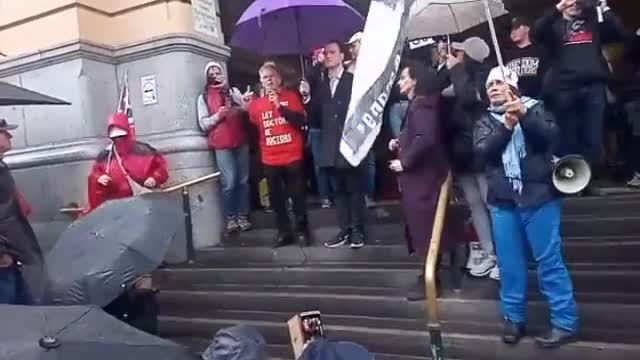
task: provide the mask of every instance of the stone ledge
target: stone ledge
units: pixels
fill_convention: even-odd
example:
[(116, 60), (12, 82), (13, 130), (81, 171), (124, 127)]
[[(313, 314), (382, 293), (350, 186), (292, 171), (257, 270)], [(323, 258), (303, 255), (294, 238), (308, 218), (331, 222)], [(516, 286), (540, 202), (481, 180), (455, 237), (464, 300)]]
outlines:
[(77, 59), (86, 59), (115, 65), (175, 52), (188, 52), (224, 61), (230, 57), (231, 51), (229, 47), (211, 43), (201, 36), (187, 33), (177, 33), (149, 39), (142, 42), (113, 47), (103, 45), (84, 40), (80, 40), (54, 46), (32, 53), (0, 60), (0, 78), (8, 77), (14, 75)]
[[(103, 138), (87, 138), (79, 140), (35, 146), (12, 151), (7, 154), (5, 161), (14, 170), (84, 161), (93, 161), (109, 142)], [(186, 152), (205, 152), (210, 151), (207, 145), (206, 137), (202, 133), (192, 130), (183, 130), (139, 136), (138, 140), (150, 143), (160, 152), (167, 155)]]

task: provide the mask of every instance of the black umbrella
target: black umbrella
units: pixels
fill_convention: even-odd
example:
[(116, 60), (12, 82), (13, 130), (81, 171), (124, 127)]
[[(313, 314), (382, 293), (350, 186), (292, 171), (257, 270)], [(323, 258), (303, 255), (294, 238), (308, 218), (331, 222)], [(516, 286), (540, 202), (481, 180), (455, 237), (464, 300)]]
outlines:
[(0, 106), (23, 105), (71, 105), (68, 102), (45, 95), (37, 92), (0, 81)]
[(192, 358), (184, 348), (174, 343), (140, 331), (112, 317), (96, 307), (74, 306), (44, 307), (0, 305), (0, 318), (2, 322), (0, 329), (0, 359), (5, 360), (123, 360), (187, 360)]
[(121, 294), (124, 288), (142, 275), (154, 270), (163, 260), (183, 218), (179, 203), (168, 194), (160, 192), (155, 192), (133, 197), (107, 201), (88, 215), (70, 225), (52, 249), (45, 257), (48, 277), (45, 294), (45, 302), (58, 305), (92, 305), (105, 306)]

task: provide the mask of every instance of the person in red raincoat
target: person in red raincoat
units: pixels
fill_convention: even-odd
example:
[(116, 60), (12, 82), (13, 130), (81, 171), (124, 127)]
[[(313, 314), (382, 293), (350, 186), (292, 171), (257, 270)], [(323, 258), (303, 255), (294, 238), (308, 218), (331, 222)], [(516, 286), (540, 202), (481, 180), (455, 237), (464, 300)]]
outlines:
[(127, 114), (115, 113), (108, 120), (108, 135), (112, 142), (108, 147), (99, 154), (89, 175), (88, 184), (89, 212), (108, 200), (133, 196), (138, 186), (150, 189), (157, 188), (168, 180), (167, 166), (164, 157), (148, 144), (136, 141), (130, 130)]

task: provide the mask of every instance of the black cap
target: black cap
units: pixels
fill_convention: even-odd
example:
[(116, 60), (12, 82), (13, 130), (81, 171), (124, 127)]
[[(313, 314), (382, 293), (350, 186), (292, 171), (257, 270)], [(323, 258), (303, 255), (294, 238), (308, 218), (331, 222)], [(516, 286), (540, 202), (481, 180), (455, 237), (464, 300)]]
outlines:
[(516, 29), (522, 26), (526, 26), (530, 28), (532, 27), (532, 24), (530, 20), (524, 17), (515, 17), (511, 20), (510, 29), (512, 30)]

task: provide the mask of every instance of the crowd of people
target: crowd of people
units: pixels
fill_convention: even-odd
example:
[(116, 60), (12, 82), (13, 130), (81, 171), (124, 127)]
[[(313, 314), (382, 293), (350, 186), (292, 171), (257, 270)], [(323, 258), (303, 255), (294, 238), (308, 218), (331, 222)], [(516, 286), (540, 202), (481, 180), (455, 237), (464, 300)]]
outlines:
[[(631, 146), (637, 147), (638, 125), (638, 34), (628, 34), (619, 18), (605, 5), (590, 7), (577, 0), (563, 0), (534, 23), (516, 16), (511, 23), (511, 45), (503, 49), (506, 68), (496, 68), (490, 47), (478, 36), (459, 42), (438, 41), (432, 48), (432, 57), (407, 59), (401, 67), (395, 95), (385, 111), (385, 126), (393, 137), (387, 147), (393, 158), (387, 168), (397, 175), (406, 222), (409, 252), (425, 256), (440, 188), (450, 170), (471, 212), (471, 219), (478, 241), (471, 243), (467, 267), (471, 276), (500, 280), (502, 306), (505, 318), (504, 342), (517, 343), (525, 332), (526, 312), (527, 266), (530, 251), (537, 264), (541, 291), (547, 296), (551, 307), (551, 330), (537, 340), (542, 347), (554, 347), (574, 340), (579, 322), (570, 277), (562, 259), (560, 229), (561, 197), (551, 181), (555, 161), (568, 154), (582, 155), (595, 170), (604, 162), (605, 117), (611, 76), (603, 47), (611, 43), (627, 42), (627, 60), (636, 66), (619, 102), (631, 130)], [(247, 111), (252, 124), (258, 128), (263, 167), (279, 231), (275, 246), (310, 243), (305, 198), (304, 145), (308, 138), (322, 207), (335, 207), (339, 233), (324, 246), (360, 248), (367, 243), (365, 214), (376, 162), (373, 153), (358, 166), (351, 166), (340, 153), (339, 146), (350, 99), (362, 33), (356, 33), (345, 45), (333, 40), (313, 53), (313, 66), (300, 83), (285, 88), (277, 64), (267, 61), (260, 70), (260, 90), (242, 94), (233, 90), (227, 99), (232, 109)], [(209, 108), (199, 118), (222, 118), (231, 109), (209, 101)], [(227, 231), (235, 231), (242, 214), (228, 213)], [(212, 82), (223, 88), (228, 83), (220, 66)], [(296, 223), (290, 226), (287, 204), (290, 198)], [(635, 173), (628, 186), (638, 186), (638, 167), (632, 164)], [(424, 277), (418, 277), (416, 285), (424, 295)], [(202, 126), (211, 135), (216, 125)]]
[[(429, 58), (407, 57), (401, 66), (396, 91), (385, 112), (384, 123), (392, 137), (385, 148), (392, 159), (387, 169), (397, 175), (397, 184), (406, 221), (408, 251), (425, 259), (440, 189), (450, 172), (464, 197), (478, 241), (471, 242), (467, 267), (471, 276), (501, 280), (500, 298), (505, 319), (504, 342), (517, 343), (525, 333), (526, 317), (527, 266), (530, 253), (537, 264), (540, 290), (550, 302), (551, 329), (537, 341), (542, 347), (554, 347), (575, 340), (578, 329), (578, 316), (570, 277), (562, 257), (560, 230), (562, 201), (551, 180), (555, 160), (569, 154), (583, 155), (594, 169), (603, 163), (605, 119), (611, 75), (602, 47), (608, 43), (627, 42), (625, 57), (632, 66), (632, 75), (617, 96), (618, 113), (626, 120), (631, 150), (640, 151), (640, 31), (630, 35), (609, 7), (585, 7), (577, 0), (562, 0), (534, 24), (523, 18), (513, 18), (510, 31), (512, 46), (504, 47), (505, 68), (495, 67), (491, 49), (483, 39), (474, 36), (460, 42), (436, 41)], [(307, 144), (313, 159), (313, 175), (323, 208), (334, 208), (339, 232), (324, 244), (328, 248), (347, 246), (356, 250), (367, 244), (366, 207), (374, 204), (376, 157), (374, 150), (359, 166), (352, 166), (341, 154), (339, 148), (358, 61), (362, 33), (357, 33), (345, 44), (332, 40), (313, 53), (313, 64), (300, 82), (286, 87), (278, 64), (268, 60), (258, 70), (259, 85), (243, 93), (231, 87), (222, 63), (209, 62), (204, 69), (206, 85), (196, 100), (198, 125), (206, 135), (222, 177), (222, 197), (227, 233), (250, 230), (250, 165), (252, 134), (256, 132), (262, 172), (268, 185), (269, 202), (278, 230), (273, 246), (311, 245), (307, 207), (308, 179), (305, 164)], [(168, 178), (166, 161), (152, 146), (134, 140), (125, 114), (112, 115), (107, 130), (112, 143), (99, 155), (89, 177), (89, 212), (107, 200), (129, 196), (161, 186)], [(23, 249), (10, 239), (16, 234), (0, 233), (0, 303), (28, 303), (17, 263), (29, 262), (29, 255), (40, 254), (39, 249)], [(7, 183), (0, 195), (2, 218), (27, 225), (6, 165), (0, 161), (0, 181)], [(0, 153), (10, 149), (10, 126), (0, 122)], [(633, 177), (627, 185), (640, 187), (640, 162), (632, 155)], [(424, 274), (417, 279), (418, 296), (411, 300), (424, 298)], [(448, 236), (445, 230), (444, 252), (450, 250)], [(21, 236), (32, 234), (29, 226), (23, 226)]]

